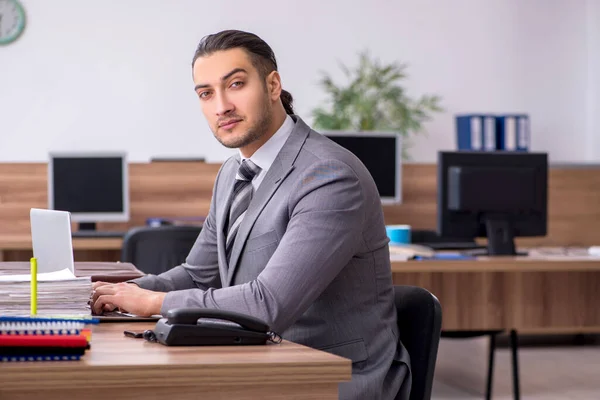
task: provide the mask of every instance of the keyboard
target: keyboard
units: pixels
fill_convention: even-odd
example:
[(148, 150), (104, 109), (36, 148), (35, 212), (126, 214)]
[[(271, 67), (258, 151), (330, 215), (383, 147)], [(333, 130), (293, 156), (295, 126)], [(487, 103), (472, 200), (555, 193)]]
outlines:
[(141, 317), (133, 314), (122, 312), (116, 310), (114, 311), (107, 311), (102, 313), (102, 315), (95, 315), (92, 317), (104, 322), (129, 322), (146, 321), (150, 322), (153, 321), (157, 321), (162, 317), (159, 315), (155, 315), (148, 317)]
[(72, 238), (121, 238), (125, 236), (126, 232), (122, 231), (99, 231), (92, 230), (88, 231), (72, 231)]
[(438, 251), (443, 250), (469, 250), (486, 249), (486, 247), (473, 242), (429, 242), (427, 243), (420, 243), (423, 245), (429, 247), (434, 250)]

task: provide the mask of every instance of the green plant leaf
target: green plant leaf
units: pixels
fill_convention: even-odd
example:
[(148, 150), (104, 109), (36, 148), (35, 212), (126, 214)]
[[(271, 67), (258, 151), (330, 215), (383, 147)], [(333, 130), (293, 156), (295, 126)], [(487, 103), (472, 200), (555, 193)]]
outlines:
[(343, 85), (336, 85), (330, 75), (323, 71), (319, 84), (327, 96), (327, 106), (316, 107), (312, 113), (314, 120), (313, 124), (316, 129), (333, 130), (382, 131), (394, 131), (403, 135), (403, 154), (408, 157), (406, 152), (411, 145), (410, 137), (424, 133), (423, 123), (430, 120), (433, 114), (444, 111), (441, 105), (442, 98), (437, 95), (423, 95), (416, 99), (409, 97), (405, 88), (400, 84), (407, 79), (407, 64), (398, 62), (386, 64), (371, 56), (367, 49), (358, 53), (358, 64), (354, 68), (337, 62), (348, 82)]

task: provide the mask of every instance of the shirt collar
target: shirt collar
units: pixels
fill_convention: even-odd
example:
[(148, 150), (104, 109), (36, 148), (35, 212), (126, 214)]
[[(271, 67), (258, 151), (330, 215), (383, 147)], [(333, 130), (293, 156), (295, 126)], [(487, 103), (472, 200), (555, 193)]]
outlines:
[[(273, 136), (258, 149), (250, 158), (252, 162), (261, 168), (261, 172), (265, 172), (268, 171), (293, 129), (295, 124), (294, 120), (287, 114), (283, 123)], [(241, 161), (248, 158), (242, 155), (240, 150)]]

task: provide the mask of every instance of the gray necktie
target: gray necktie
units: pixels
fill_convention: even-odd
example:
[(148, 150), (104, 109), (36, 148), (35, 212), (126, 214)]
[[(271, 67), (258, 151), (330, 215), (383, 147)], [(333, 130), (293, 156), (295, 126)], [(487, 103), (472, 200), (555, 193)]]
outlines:
[(230, 210), (228, 227), (227, 232), (226, 247), (227, 261), (229, 262), (231, 253), (237, 232), (252, 198), (253, 190), (252, 183), (252, 179), (260, 172), (261, 168), (255, 165), (251, 160), (247, 159), (242, 161), (237, 173), (233, 191), (233, 197)]

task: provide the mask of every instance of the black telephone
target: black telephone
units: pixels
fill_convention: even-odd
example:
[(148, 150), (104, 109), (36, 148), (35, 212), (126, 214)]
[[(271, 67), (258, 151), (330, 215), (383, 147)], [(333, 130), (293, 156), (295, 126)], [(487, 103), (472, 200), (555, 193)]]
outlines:
[(278, 335), (270, 331), (270, 327), (263, 321), (254, 317), (234, 312), (214, 309), (188, 308), (177, 308), (169, 311), (166, 318), (161, 318), (157, 323), (153, 331), (147, 331), (144, 337), (150, 341), (156, 341), (162, 344), (170, 346), (228, 345), (255, 345), (266, 344), (268, 339), (278, 344), (281, 340)]

